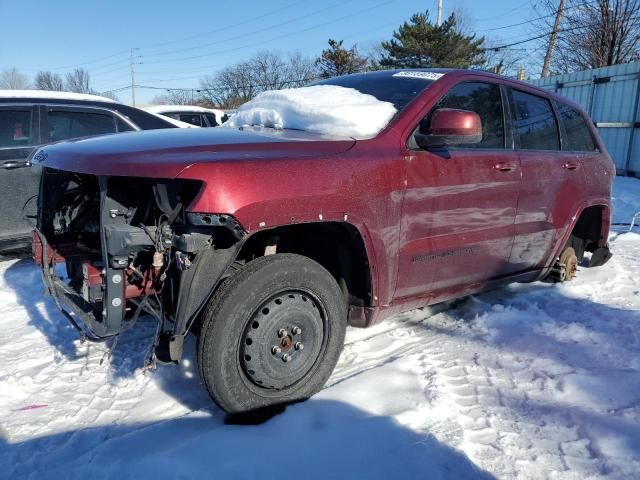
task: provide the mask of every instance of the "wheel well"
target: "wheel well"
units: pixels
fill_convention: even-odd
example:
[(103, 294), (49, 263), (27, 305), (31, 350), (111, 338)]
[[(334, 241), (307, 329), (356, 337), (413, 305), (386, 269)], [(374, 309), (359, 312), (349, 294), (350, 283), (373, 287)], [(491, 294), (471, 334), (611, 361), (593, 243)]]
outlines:
[(575, 225), (567, 242), (567, 247), (573, 247), (580, 262), (582, 260), (585, 251), (592, 252), (601, 245), (604, 240), (603, 233), (607, 230), (603, 228), (603, 222), (607, 217), (604, 216), (606, 206), (596, 205), (584, 209), (581, 213)]
[(236, 260), (246, 262), (262, 256), (274, 253), (296, 253), (310, 258), (318, 262), (332, 274), (342, 289), (349, 304), (363, 307), (371, 305), (372, 292), (371, 283), (371, 273), (364, 243), (357, 229), (351, 224), (336, 222), (322, 222), (284, 226), (258, 232), (250, 236), (243, 245)]

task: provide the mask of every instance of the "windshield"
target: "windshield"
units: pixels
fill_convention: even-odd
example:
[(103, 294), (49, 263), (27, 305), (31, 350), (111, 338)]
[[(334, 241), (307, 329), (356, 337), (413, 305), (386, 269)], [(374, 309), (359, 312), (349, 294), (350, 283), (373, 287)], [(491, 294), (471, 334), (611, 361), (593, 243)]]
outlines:
[(401, 111), (423, 91), (431, 85), (439, 78), (444, 75), (445, 72), (418, 70), (380, 71), (348, 75), (315, 82), (313, 85), (332, 85), (355, 89), (364, 94), (370, 94), (380, 101), (392, 103), (397, 111)]
[(415, 98), (445, 73), (429, 70), (406, 70), (404, 71), (383, 71), (349, 75), (321, 81), (306, 87), (261, 92), (254, 98), (240, 107), (235, 115), (224, 125), (233, 128), (248, 126), (258, 126), (270, 128), (300, 130), (319, 134), (330, 137), (350, 137), (356, 139), (372, 138), (385, 128), (393, 118)]

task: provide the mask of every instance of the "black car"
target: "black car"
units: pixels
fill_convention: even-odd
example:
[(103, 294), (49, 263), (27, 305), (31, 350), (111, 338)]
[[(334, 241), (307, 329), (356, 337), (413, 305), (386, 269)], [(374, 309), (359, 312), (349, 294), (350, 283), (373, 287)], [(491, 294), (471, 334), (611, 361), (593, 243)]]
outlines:
[(176, 127), (171, 121), (145, 111), (118, 103), (104, 97), (62, 92), (0, 90), (0, 255), (24, 250), (30, 246), (32, 225), (28, 219), (36, 212), (36, 200), (40, 176), (40, 167), (28, 161), (29, 156), (41, 145), (68, 139), (111, 133)]

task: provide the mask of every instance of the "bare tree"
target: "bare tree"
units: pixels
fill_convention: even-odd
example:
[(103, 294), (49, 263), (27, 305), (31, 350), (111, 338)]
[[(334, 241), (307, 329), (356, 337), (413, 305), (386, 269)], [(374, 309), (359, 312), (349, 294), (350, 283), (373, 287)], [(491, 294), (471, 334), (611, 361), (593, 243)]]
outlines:
[(251, 66), (250, 62), (241, 62), (235, 65), (227, 67), (213, 75), (205, 76), (200, 82), (200, 93), (202, 100), (208, 104), (224, 108), (234, 108), (251, 99), (258, 91), (258, 87), (253, 85)]
[(106, 91), (104, 92), (99, 92), (99, 95), (104, 97), (108, 98), (117, 102), (121, 102), (120, 101), (119, 97), (113, 92), (111, 91)]
[(289, 81), (286, 62), (278, 52), (259, 52), (250, 60), (253, 67), (253, 83), (257, 85), (259, 89), (268, 90), (274, 90), (288, 87), (288, 81)]
[(9, 89), (13, 90), (26, 89), (30, 88), (30, 84), (29, 80), (27, 76), (20, 72), (14, 67), (3, 70), (0, 76), (0, 89)]
[(55, 91), (60, 91), (64, 90), (64, 86), (62, 77), (58, 74), (47, 71), (41, 71), (36, 74), (34, 81), (35, 88), (40, 90)]
[[(640, 0), (565, 0), (561, 22), (557, 29), (557, 43), (551, 63), (551, 73), (563, 73), (601, 67), (634, 61), (640, 59)], [(553, 30), (560, 0), (543, 0), (538, 10), (546, 17), (536, 25), (538, 32), (546, 30), (550, 35)], [(549, 37), (545, 37), (543, 47), (549, 42)]]
[(304, 86), (319, 78), (319, 73), (313, 59), (304, 56), (298, 52), (290, 53), (288, 58), (287, 75), (289, 79), (289, 84), (286, 86), (290, 88), (295, 88)]
[(95, 93), (90, 86), (90, 76), (88, 71), (82, 68), (78, 68), (71, 72), (66, 74), (65, 90), (71, 92), (87, 94), (91, 93)]
[(511, 77), (516, 77), (518, 70), (522, 67), (528, 65), (527, 50), (516, 48), (512, 49), (494, 48), (505, 43), (499, 39), (485, 39), (484, 63), (479, 67), (480, 69)]
[(153, 104), (160, 105), (192, 105), (197, 102), (194, 96), (194, 90), (168, 90), (167, 92), (161, 95), (156, 96), (152, 101)]
[(200, 94), (202, 102), (208, 105), (224, 108), (234, 108), (249, 100), (262, 91), (302, 86), (316, 77), (313, 61), (298, 54), (293, 54), (286, 57), (277, 52), (260, 52), (250, 59), (225, 68), (214, 74), (204, 77), (200, 82)]

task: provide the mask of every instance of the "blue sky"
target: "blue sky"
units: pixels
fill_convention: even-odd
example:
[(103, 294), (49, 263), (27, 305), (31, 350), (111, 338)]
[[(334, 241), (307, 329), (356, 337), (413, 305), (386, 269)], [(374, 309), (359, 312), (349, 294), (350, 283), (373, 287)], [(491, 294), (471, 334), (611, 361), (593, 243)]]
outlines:
[[(435, 18), (437, 0), (330, 0), (214, 1), (196, 0), (181, 2), (161, 0), (112, 0), (108, 2), (0, 0), (0, 10), (4, 19), (0, 35), (0, 69), (14, 66), (32, 78), (40, 69), (49, 69), (62, 74), (76, 67), (86, 68), (91, 73), (92, 85), (97, 90), (110, 90), (129, 85), (131, 81), (129, 67), (130, 48), (136, 47), (136, 84), (160, 87), (197, 87), (199, 78), (220, 68), (246, 58), (260, 50), (297, 51), (315, 58), (325, 46), (328, 38), (343, 39), (348, 47), (355, 42), (364, 51), (375, 42), (390, 37), (394, 29), (415, 12), (429, 10)], [(490, 2), (478, 0), (444, 0), (445, 16), (457, 7), (464, 10), (468, 21), (479, 34), (505, 42), (516, 41), (530, 36), (527, 25), (495, 30), (497, 28), (534, 18), (530, 0), (497, 0)], [(136, 89), (138, 103), (146, 103), (162, 91)], [(127, 103), (131, 102), (130, 90), (118, 92), (119, 99)]]

